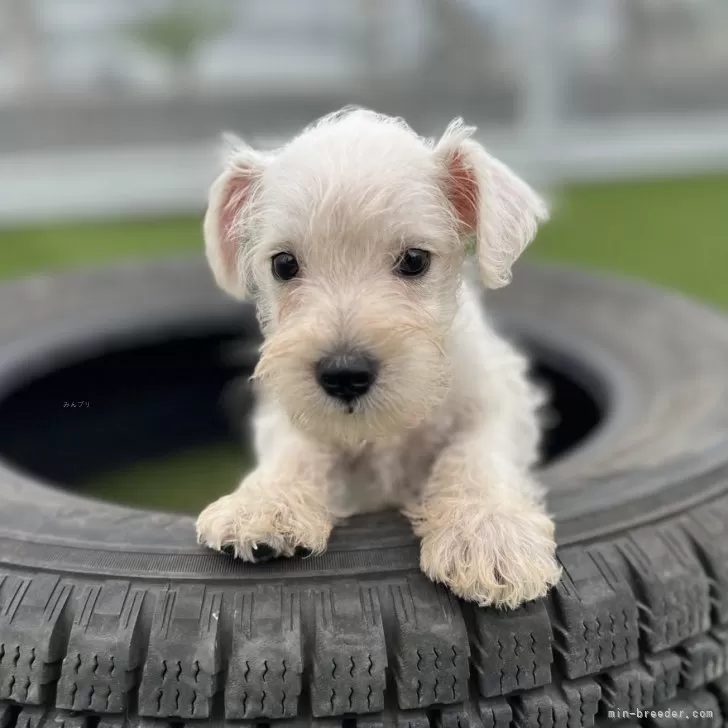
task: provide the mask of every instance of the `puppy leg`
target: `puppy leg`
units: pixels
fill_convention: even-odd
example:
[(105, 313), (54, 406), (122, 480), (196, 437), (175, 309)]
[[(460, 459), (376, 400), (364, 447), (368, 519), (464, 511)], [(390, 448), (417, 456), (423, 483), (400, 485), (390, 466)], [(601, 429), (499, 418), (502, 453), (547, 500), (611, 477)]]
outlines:
[(484, 606), (513, 607), (545, 595), (560, 577), (560, 569), (555, 558), (554, 526), (542, 505), (538, 486), (523, 469), (505, 459), (485, 454), (498, 438), (483, 428), (462, 435), (442, 451), (431, 473), (420, 500), (407, 510), (416, 534), (421, 537), (421, 568), (428, 577), (444, 584), (462, 598)]
[(258, 562), (279, 556), (291, 556), (297, 553), (320, 553), (324, 551), (333, 525), (333, 518), (328, 505), (328, 485), (332, 463), (332, 456), (289, 431), (280, 438), (255, 470), (246, 476), (236, 491), (214, 502), (202, 511), (197, 521), (198, 543), (232, 554), (245, 561)]

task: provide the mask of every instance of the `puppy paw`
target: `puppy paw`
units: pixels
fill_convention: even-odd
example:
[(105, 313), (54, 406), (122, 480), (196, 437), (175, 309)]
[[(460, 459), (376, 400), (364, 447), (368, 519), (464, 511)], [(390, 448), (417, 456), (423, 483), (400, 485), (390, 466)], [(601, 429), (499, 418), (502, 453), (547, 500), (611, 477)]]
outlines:
[(555, 557), (554, 524), (547, 515), (537, 510), (499, 512), (485, 515), (471, 510), (455, 515), (443, 524), (431, 523), (423, 530), (421, 546), (421, 568), (428, 577), (447, 586), (454, 593), (465, 600), (474, 602), (481, 606), (490, 606), (514, 608), (523, 603), (545, 596), (551, 586), (557, 583), (562, 571)]
[(233, 493), (217, 500), (203, 510), (197, 520), (197, 539), (200, 544), (250, 563), (263, 563), (279, 557), (303, 556), (324, 552), (332, 526), (331, 520), (325, 511), (312, 506), (295, 510), (283, 499), (254, 497), (245, 493)]
[[(253, 544), (252, 551), (252, 556), (251, 561), (254, 563), (264, 563), (278, 558), (281, 554), (265, 543)], [(219, 550), (223, 553), (234, 558), (237, 557), (236, 547), (230, 543), (222, 546)]]

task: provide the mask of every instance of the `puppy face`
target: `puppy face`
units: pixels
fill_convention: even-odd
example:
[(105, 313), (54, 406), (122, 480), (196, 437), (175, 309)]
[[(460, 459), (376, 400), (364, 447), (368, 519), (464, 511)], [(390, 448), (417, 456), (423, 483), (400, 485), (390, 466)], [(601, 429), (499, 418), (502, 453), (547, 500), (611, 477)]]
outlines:
[[(403, 122), (356, 109), (325, 118), (276, 153), (264, 156), (239, 143), (232, 150), (226, 170), (214, 184), (204, 227), (208, 257), (220, 285), (236, 297), (254, 296), (265, 339), (255, 377), (282, 405), (296, 425), (322, 441), (354, 444), (389, 437), (420, 423), (446, 397), (450, 383), (449, 335), (457, 309), (461, 268), (465, 255), (464, 236), (475, 236), (483, 277), (494, 286), (506, 281), (514, 245), (526, 246), (520, 239), (530, 231), (516, 232), (517, 241), (498, 240), (509, 233), (495, 218), (482, 225), (492, 239), (487, 249), (478, 242), (481, 215), (491, 207), (500, 215), (496, 189), (505, 189), (507, 197), (526, 190), (537, 206), (542, 205), (532, 192), (507, 169), (511, 189), (497, 181), (490, 185), (491, 158), (468, 138), (472, 130), (455, 123), (436, 146), (416, 136)], [(520, 214), (524, 201), (515, 200)], [(485, 200), (486, 184), (493, 192)], [(514, 216), (506, 203), (505, 215)]]

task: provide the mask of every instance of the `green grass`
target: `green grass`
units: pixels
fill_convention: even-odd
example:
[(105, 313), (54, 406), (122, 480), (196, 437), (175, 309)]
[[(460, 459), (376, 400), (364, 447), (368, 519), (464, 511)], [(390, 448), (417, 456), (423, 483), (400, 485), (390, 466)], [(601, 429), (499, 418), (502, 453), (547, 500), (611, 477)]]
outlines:
[[(567, 187), (556, 194), (553, 220), (541, 232), (528, 254), (532, 257), (579, 264), (645, 278), (720, 304), (728, 305), (728, 287), (724, 283), (728, 262), (728, 175), (696, 178), (596, 184)], [(201, 215), (173, 219), (48, 226), (0, 231), (0, 277), (10, 277), (48, 269), (57, 269), (115, 259), (201, 251)]]
[(60, 269), (112, 260), (137, 258), (143, 256), (160, 256), (201, 250), (201, 216), (183, 218), (97, 223), (61, 224), (54, 226), (32, 227), (0, 231), (0, 277), (10, 277), (52, 269)]
[(112, 472), (94, 478), (83, 484), (81, 490), (98, 499), (125, 504), (138, 505), (148, 508), (193, 513), (198, 513), (208, 504), (219, 497), (228, 493), (237, 485), (251, 464), (249, 455), (237, 444), (221, 443), (191, 449), (162, 459), (139, 462), (130, 468)]
[[(582, 265), (641, 278), (681, 290), (715, 304), (728, 306), (728, 175), (702, 178), (587, 185), (568, 187), (556, 194), (553, 221), (544, 227), (529, 253), (530, 257)], [(0, 231), (0, 277), (11, 277), (49, 269), (59, 269), (81, 264), (95, 264), (106, 260), (202, 251), (200, 215), (166, 220), (67, 225)], [(129, 471), (108, 474), (86, 485), (98, 497), (149, 507), (163, 507), (192, 512), (233, 486), (243, 469), (237, 450), (225, 446), (180, 454), (160, 462), (140, 463)]]
[(553, 219), (540, 233), (532, 249), (533, 257), (579, 264), (638, 277), (677, 289), (722, 306), (728, 305), (728, 285), (725, 280), (728, 269), (728, 176), (581, 186), (565, 189), (556, 199)]

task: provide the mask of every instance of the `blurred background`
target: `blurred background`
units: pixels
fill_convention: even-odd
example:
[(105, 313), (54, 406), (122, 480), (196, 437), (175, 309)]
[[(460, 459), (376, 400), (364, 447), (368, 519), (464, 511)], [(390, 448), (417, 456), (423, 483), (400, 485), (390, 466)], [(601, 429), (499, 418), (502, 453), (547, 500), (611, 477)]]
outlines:
[(644, 276), (723, 304), (727, 303), (728, 237), (728, 2), (719, 0), (205, 0), (0, 0), (0, 276), (109, 258), (200, 249), (199, 220), (207, 188), (216, 171), (215, 142), (219, 133), (229, 128), (260, 147), (278, 144), (317, 116), (352, 102), (405, 117), (420, 134), (437, 135), (456, 114), (479, 126), (481, 138), (491, 149), (550, 195), (555, 204), (555, 220), (544, 229), (530, 253)]
[(490, 149), (547, 194), (554, 204), (554, 216), (527, 255), (620, 272), (674, 287), (718, 305), (728, 305), (728, 5), (722, 0), (204, 0), (0, 0), (0, 278), (114, 259), (201, 251), (200, 221), (207, 189), (217, 170), (216, 144), (219, 132), (231, 129), (261, 148), (276, 145), (317, 117), (351, 102), (403, 117), (421, 134), (437, 136), (452, 117), (463, 115)]

